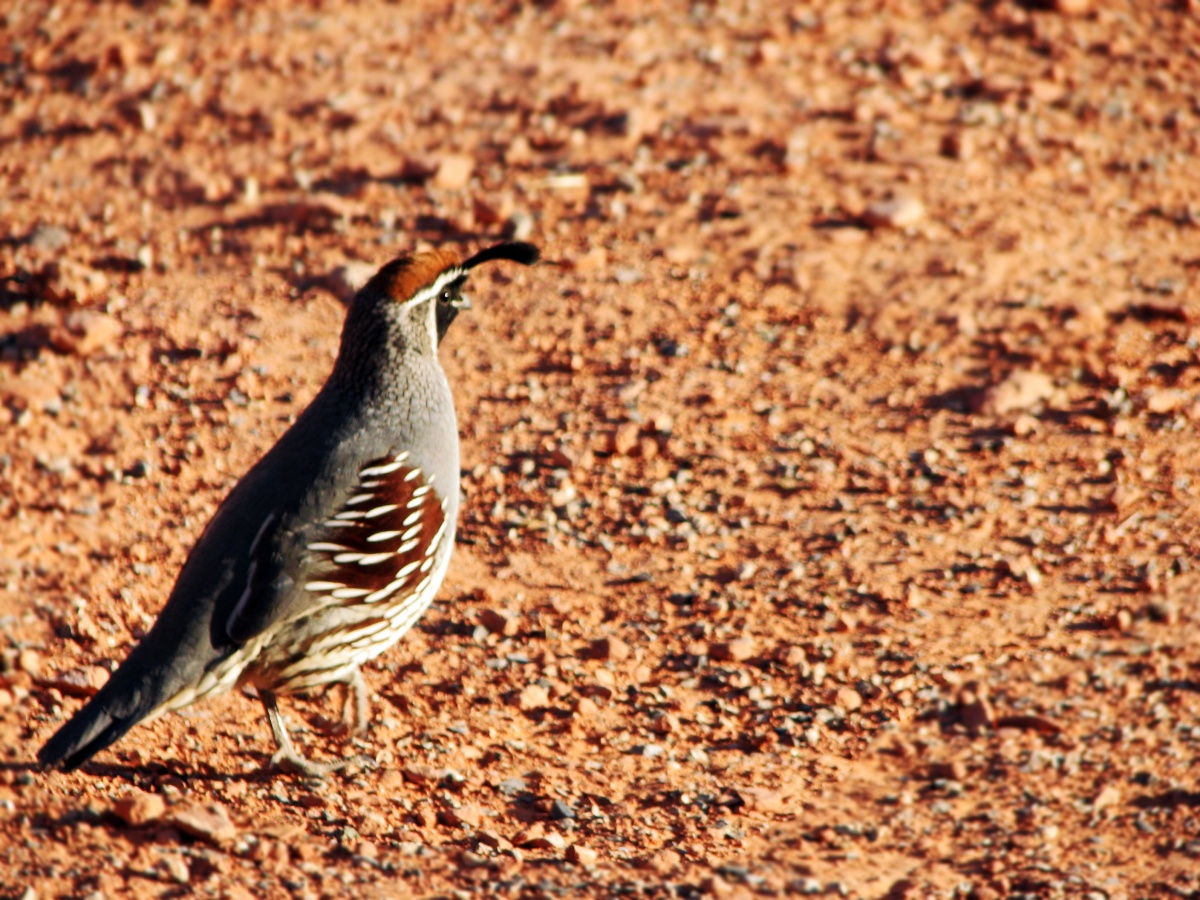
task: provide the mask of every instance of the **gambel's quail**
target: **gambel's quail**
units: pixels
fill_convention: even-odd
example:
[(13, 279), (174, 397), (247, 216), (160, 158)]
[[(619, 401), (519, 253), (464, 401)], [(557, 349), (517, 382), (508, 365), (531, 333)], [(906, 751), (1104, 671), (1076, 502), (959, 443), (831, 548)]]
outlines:
[(437, 355), (438, 343), (466, 301), (461, 290), (472, 268), (492, 260), (511, 260), (528, 266), (538, 260), (538, 249), (528, 243), (502, 243), (462, 261), (448, 250), (403, 255), (384, 266), (355, 297), (349, 309), (336, 362), (327, 383), (279, 441), (232, 489), (193, 548), (162, 611), (149, 632), (96, 695), (46, 743), (37, 756), (42, 764), (73, 769), (124, 735), (134, 724), (246, 684), (255, 687), (264, 706), (277, 747), (271, 763), (307, 774), (323, 774), (341, 763), (315, 764), (296, 753), (275, 696), (339, 682), (348, 686), (341, 720), (355, 731), (365, 729), (369, 702), (360, 666), (394, 645), (429, 606), (446, 573), (454, 542), (459, 501), (459, 437), (451, 392)]

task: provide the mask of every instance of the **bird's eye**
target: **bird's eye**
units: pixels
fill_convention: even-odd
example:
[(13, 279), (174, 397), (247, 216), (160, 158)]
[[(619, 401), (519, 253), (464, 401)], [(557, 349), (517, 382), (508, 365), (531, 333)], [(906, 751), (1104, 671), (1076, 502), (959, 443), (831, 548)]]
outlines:
[(439, 297), (439, 302), (445, 305), (447, 305), (451, 303), (453, 299), (453, 293), (449, 290), (444, 290)]

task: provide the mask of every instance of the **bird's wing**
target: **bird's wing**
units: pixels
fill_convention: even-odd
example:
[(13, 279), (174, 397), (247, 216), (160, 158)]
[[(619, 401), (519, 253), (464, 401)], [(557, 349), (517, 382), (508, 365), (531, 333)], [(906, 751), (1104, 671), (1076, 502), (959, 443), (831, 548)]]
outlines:
[[(447, 499), (440, 495), (430, 476), (404, 452), (364, 462), (350, 488), (337, 500), (334, 514), (298, 526), (293, 520), (280, 527), (269, 519), (263, 523), (244, 591), (225, 622), (226, 635), (237, 644), (250, 640), (276, 622), (330, 604), (377, 604), (394, 607), (422, 597), (434, 570), (438, 550), (447, 532)], [(298, 564), (287, 564), (288, 547), (296, 544), (297, 536), (304, 542), (294, 550), (299, 555)]]

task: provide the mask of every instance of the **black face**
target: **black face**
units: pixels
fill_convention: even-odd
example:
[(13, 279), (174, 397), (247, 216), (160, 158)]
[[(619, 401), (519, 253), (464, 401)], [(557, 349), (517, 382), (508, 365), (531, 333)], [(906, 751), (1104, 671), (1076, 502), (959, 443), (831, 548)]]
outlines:
[(469, 303), (461, 294), (462, 287), (465, 282), (465, 276), (448, 285), (437, 298), (435, 313), (438, 344), (440, 344), (451, 324), (463, 308), (469, 308)]

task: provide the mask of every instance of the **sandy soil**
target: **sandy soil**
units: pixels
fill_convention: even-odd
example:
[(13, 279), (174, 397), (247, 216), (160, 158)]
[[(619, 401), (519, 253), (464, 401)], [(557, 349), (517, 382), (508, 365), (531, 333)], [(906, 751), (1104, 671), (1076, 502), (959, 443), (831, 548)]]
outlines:
[[(0, 888), (7, 897), (577, 896), (1190, 897), (1200, 896), (1200, 566), (1200, 104), (1200, 12), (1195, 1), (1113, 2), (596, 3), (44, 3), (8, 6), (0, 49)], [(512, 234), (539, 243), (551, 264), (483, 273), (443, 352), (463, 426), (465, 503), (456, 562), (436, 605), (409, 637), (367, 671), (375, 719), (356, 749), (379, 763), (320, 783), (263, 772), (271, 738), (255, 699), (237, 694), (143, 726), (77, 774), (38, 772), (33, 753), (149, 627), (191, 545), (222, 496), (314, 394), (331, 366), (346, 298), (366, 273), (413, 246), (475, 247)], [(301, 746), (321, 757), (348, 749), (327, 731), (337, 694), (285, 700)]]

